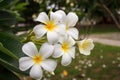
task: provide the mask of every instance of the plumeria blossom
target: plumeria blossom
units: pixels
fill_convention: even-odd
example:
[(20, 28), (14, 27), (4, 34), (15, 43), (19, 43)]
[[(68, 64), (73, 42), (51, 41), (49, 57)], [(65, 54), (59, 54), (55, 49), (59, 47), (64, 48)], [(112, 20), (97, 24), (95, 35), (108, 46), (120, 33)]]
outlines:
[[(41, 41), (43, 42), (39, 51), (38, 50), (34, 43), (35, 43), (35, 41), (31, 42), (29, 42), (23, 45), (22, 50), (27, 56), (28, 57), (21, 57), (19, 60), (19, 68), (21, 71), (25, 71), (29, 69), (30, 69), (30, 73), (29, 73), (32, 78), (39, 80), (42, 78), (43, 74), (42, 68), (43, 69), (51, 73), (52, 74), (54, 74), (54, 71), (57, 65), (57, 63), (56, 61), (52, 59), (47, 59), (51, 56), (55, 58), (57, 58), (62, 57), (61, 62), (62, 65), (64, 66), (68, 66), (75, 57), (75, 48), (78, 49), (79, 49), (80, 53), (85, 55), (89, 55), (91, 50), (94, 48), (93, 40), (92, 39), (88, 39), (80, 40), (80, 42), (78, 38), (79, 34), (79, 31), (74, 27), (76, 24), (78, 20), (78, 16), (73, 12), (70, 12), (66, 15), (64, 11), (60, 10), (53, 12), (51, 11), (49, 15), (48, 16), (45, 12), (41, 12), (35, 20), (41, 22), (41, 24), (37, 25), (33, 28), (33, 31), (35, 35), (36, 39), (41, 40), (42, 40), (43, 36), (45, 37), (46, 35), (47, 39), (47, 42), (45, 42), (46, 40)], [(78, 48), (76, 48), (75, 42), (78, 46)], [(34, 35), (30, 35), (31, 38)], [(67, 75), (67, 72), (65, 72), (65, 75)], [(39, 43), (38, 41), (37, 43)]]
[(74, 27), (78, 21), (78, 17), (74, 12), (70, 12), (66, 15), (64, 11), (60, 10), (56, 11), (55, 13), (62, 15), (62, 18), (61, 23), (64, 23), (66, 27), (66, 33), (74, 39), (78, 39), (78, 34), (79, 34), (78, 30)]
[(93, 40), (91, 39), (85, 39), (81, 41), (79, 41), (77, 42), (79, 49), (80, 53), (86, 55), (90, 55), (90, 51), (94, 48)]
[(29, 42), (25, 44), (24, 44), (22, 48), (22, 51), (29, 57), (21, 57), (19, 60), (19, 66), (20, 70), (25, 71), (29, 69), (30, 68), (31, 68), (30, 71), (30, 76), (35, 79), (41, 79), (43, 75), (42, 69), (43, 69), (49, 72), (53, 72), (55, 69), (57, 65), (56, 61), (55, 61), (51, 59), (47, 59), (53, 52), (53, 48), (54, 50), (53, 46), (47, 43), (44, 43), (41, 47), (39, 53), (34, 43), (33, 42)]
[(35, 34), (36, 38), (40, 38), (46, 34), (47, 34), (47, 36), (48, 42), (53, 43), (57, 42), (59, 40), (59, 36), (61, 36), (58, 34), (63, 34), (64, 36), (65, 32), (65, 25), (60, 23), (60, 21), (62, 17), (61, 15), (54, 12), (50, 12), (50, 19), (48, 16), (45, 12), (41, 12), (38, 16), (36, 20), (37, 21), (38, 21), (42, 23), (44, 24), (42, 24), (36, 25), (33, 30), (33, 31)]
[(62, 56), (61, 64), (64, 66), (66, 66), (70, 64), (72, 60), (72, 58), (75, 58), (75, 47), (74, 46), (75, 42), (72, 38), (67, 36), (68, 37), (63, 36), (65, 37), (60, 41), (60, 44), (56, 44), (54, 47), (54, 51), (53, 56), (54, 58), (58, 58), (58, 57)]

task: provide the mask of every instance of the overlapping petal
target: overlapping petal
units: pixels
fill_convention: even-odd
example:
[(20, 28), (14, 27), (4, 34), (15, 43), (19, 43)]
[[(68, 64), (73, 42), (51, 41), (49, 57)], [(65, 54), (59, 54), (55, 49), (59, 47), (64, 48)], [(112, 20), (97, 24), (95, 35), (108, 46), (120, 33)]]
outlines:
[(54, 13), (56, 12), (51, 12), (50, 15), (50, 21), (54, 21), (55, 25), (56, 24), (60, 23), (58, 22), (61, 21), (62, 17), (62, 15), (58, 14)]
[(94, 48), (93, 40), (91, 39), (87, 39), (90, 43), (91, 44), (89, 48), (90, 48), (90, 50)]
[(64, 66), (66, 66), (70, 64), (72, 60), (73, 59), (69, 56), (70, 55), (66, 53), (66, 54), (63, 55), (62, 58), (61, 64)]
[(77, 39), (78, 39), (79, 32), (78, 31), (76, 28), (69, 28), (69, 30), (67, 32), (72, 38)]
[(56, 58), (57, 58), (63, 55), (62, 51), (61, 46), (60, 44), (56, 44), (54, 47), (54, 52), (53, 57)]
[(33, 58), (27, 57), (23, 57), (19, 59), (19, 69), (22, 71), (24, 71), (30, 68), (34, 63), (32, 59)]
[(68, 14), (66, 19), (66, 23), (69, 23), (67, 25), (72, 27), (75, 26), (78, 20), (78, 17), (75, 13), (71, 12), (69, 13)]
[(48, 31), (45, 29), (45, 25), (36, 25), (33, 29), (34, 34), (35, 33), (36, 38), (40, 38)]
[(53, 43), (54, 43), (58, 42), (59, 38), (59, 36), (57, 32), (53, 31), (52, 32), (48, 32), (47, 35), (48, 42)]
[(38, 53), (38, 51), (36, 47), (33, 42), (29, 42), (25, 44), (24, 44), (22, 48), (22, 51), (27, 55), (31, 57), (32, 57)]
[(45, 59), (51, 56), (53, 52), (54, 48), (53, 45), (52, 45), (48, 43), (44, 43), (41, 47), (39, 53), (41, 54), (39, 55), (43, 55), (41, 56)]
[(71, 47), (68, 53), (72, 58), (75, 58), (75, 47)]
[(45, 12), (41, 12), (38, 16), (36, 20), (37, 21), (47, 24), (45, 23), (49, 21), (49, 19), (46, 13)]
[(61, 44), (65, 42), (69, 44), (69, 47), (73, 46), (75, 44), (75, 40), (70, 36), (66, 35), (65, 36), (61, 36), (59, 41)]
[(48, 59), (44, 60), (41, 64), (42, 68), (49, 72), (54, 72), (55, 69), (57, 65), (57, 62), (51, 59)]
[(67, 41), (68, 37), (69, 38), (67, 34), (60, 36), (59, 42), (62, 44), (63, 42)]
[(66, 15), (64, 11), (60, 10), (59, 10), (54, 13), (58, 14), (63, 16), (62, 17), (61, 22), (65, 22), (66, 20)]
[(70, 36), (68, 36), (68, 39), (66, 41), (69, 43), (70, 47), (74, 45), (75, 44), (75, 40)]
[(35, 79), (41, 79), (43, 75), (42, 69), (41, 69), (40, 65), (35, 65), (31, 68), (30, 72), (30, 76)]
[(57, 24), (55, 30), (57, 32), (62, 35), (65, 35), (66, 34), (65, 27), (66, 27), (65, 24)]
[(80, 53), (84, 55), (90, 55), (90, 50), (85, 50), (79, 49)]

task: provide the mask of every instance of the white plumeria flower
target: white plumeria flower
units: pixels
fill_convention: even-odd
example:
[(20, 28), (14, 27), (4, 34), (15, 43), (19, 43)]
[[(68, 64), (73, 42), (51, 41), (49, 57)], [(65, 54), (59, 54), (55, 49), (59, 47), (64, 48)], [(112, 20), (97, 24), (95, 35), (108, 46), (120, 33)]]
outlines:
[(66, 66), (70, 64), (72, 60), (72, 58), (75, 58), (75, 47), (74, 46), (75, 42), (72, 38), (67, 36), (68, 37), (64, 37), (60, 42), (60, 44), (56, 44), (54, 47), (54, 51), (53, 56), (54, 58), (58, 58), (58, 57), (62, 56), (62, 59), (61, 64), (64, 66)]
[(78, 38), (79, 30), (78, 32), (77, 28), (74, 27), (78, 21), (78, 17), (75, 13), (71, 12), (70, 12), (66, 15), (64, 11), (60, 10), (56, 11), (55, 13), (62, 15), (62, 18), (61, 23), (64, 23), (66, 27), (66, 33), (74, 39), (78, 39)]
[(86, 55), (90, 55), (90, 51), (94, 48), (93, 40), (91, 39), (85, 39), (81, 41), (79, 41), (77, 42), (79, 49), (80, 53)]
[(48, 16), (45, 12), (41, 12), (37, 18), (36, 21), (38, 21), (44, 24), (40, 24), (34, 27), (33, 31), (34, 31), (36, 38), (40, 38), (45, 34), (47, 33), (47, 36), (48, 42), (53, 43), (57, 42), (59, 39), (59, 34), (63, 34), (64, 36), (65, 32), (65, 25), (58, 22), (61, 20), (62, 16), (61, 15), (54, 12), (50, 12), (50, 20)]
[(54, 47), (51, 45), (47, 43), (44, 43), (41, 47), (39, 53), (36, 47), (33, 42), (29, 42), (27, 43), (24, 45), (23, 44), (22, 51), (27, 55), (29, 56), (27, 57), (21, 57), (19, 60), (19, 66), (20, 70), (25, 71), (29, 69), (31, 66), (30, 75), (31, 77), (35, 79), (41, 79), (43, 74), (42, 69), (42, 68), (47, 71), (49, 72), (53, 72), (55, 69), (57, 65), (56, 61), (55, 61), (51, 59), (47, 59), (53, 52)]

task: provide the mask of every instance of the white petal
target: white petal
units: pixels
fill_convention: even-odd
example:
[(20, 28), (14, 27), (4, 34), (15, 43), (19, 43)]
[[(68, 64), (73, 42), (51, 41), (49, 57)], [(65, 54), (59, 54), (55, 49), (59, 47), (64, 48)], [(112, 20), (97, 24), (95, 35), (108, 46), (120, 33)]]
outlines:
[(78, 17), (75, 13), (71, 12), (69, 13), (68, 14), (66, 20), (66, 21), (68, 24), (68, 26), (75, 26), (78, 20)]
[(46, 24), (46, 22), (50, 21), (49, 20), (49, 19), (46, 13), (45, 12), (41, 12), (38, 16), (36, 20), (37, 21), (39, 21)]
[(60, 20), (61, 22), (62, 16), (62, 15), (54, 13), (55, 12), (51, 12), (50, 15), (50, 19), (52, 22), (53, 20), (55, 24), (59, 23)]
[[(88, 50), (86, 51), (93, 49), (94, 47), (93, 40), (91, 39), (85, 39), (83, 40), (78, 42), (78, 45), (86, 45), (85, 49), (83, 50)], [(87, 44), (84, 43), (87, 42)]]
[(68, 36), (68, 34), (63, 34), (65, 35), (60, 35), (59, 37), (59, 41), (57, 42), (63, 43), (64, 42), (64, 38)]
[(33, 32), (35, 33), (36, 38), (41, 38), (47, 31), (44, 26), (46, 25), (37, 25), (33, 28)]
[(60, 24), (56, 25), (55, 31), (62, 35), (65, 35), (66, 34), (65, 25), (63, 24)]
[(68, 37), (68, 35), (66, 33), (65, 35), (61, 35), (59, 39), (59, 41), (62, 45), (63, 42), (67, 41)]
[(53, 57), (56, 58), (57, 58), (63, 55), (62, 51), (61, 46), (60, 44), (56, 44), (54, 47), (54, 52)]
[(77, 29), (75, 28), (69, 28), (68, 31), (67, 31), (70, 36), (75, 39), (78, 39), (78, 35), (79, 33)]
[(69, 47), (73, 46), (75, 44), (75, 40), (70, 36), (66, 35), (62, 37), (61, 36), (59, 41), (60, 43), (64, 43), (64, 42), (69, 44)]
[(21, 57), (19, 60), (19, 69), (22, 71), (24, 71), (30, 68), (34, 63), (32, 59), (33, 58), (27, 57)]
[(55, 13), (62, 15), (62, 20), (60, 20), (64, 22), (66, 19), (66, 15), (64, 11), (60, 10), (56, 11)]
[(80, 53), (84, 55), (90, 55), (90, 50), (85, 50), (79, 49)]
[(94, 48), (93, 40), (91, 39), (87, 39), (90, 43), (89, 50), (90, 48), (90, 50)]
[(42, 56), (44, 59), (50, 57), (52, 54), (54, 49), (53, 45), (52, 45), (48, 43), (45, 43), (41, 46), (40, 51), (41, 52), (39, 52)]
[(72, 46), (75, 44), (75, 40), (70, 36), (69, 35), (67, 41), (71, 47)]
[[(94, 47), (93, 40), (91, 39), (85, 39), (83, 40), (78, 42), (78, 46), (82, 45), (86, 45), (85, 49), (79, 47), (79, 49), (80, 53), (86, 55), (90, 55), (91, 48), (92, 50)], [(85, 41), (87, 41), (87, 44), (84, 44)]]
[(27, 55), (31, 57), (32, 57), (38, 53), (38, 51), (36, 47), (33, 42), (29, 42), (25, 44), (24, 44), (22, 48), (22, 51)]
[(42, 68), (49, 72), (53, 72), (55, 69), (57, 65), (57, 62), (51, 59), (48, 59), (44, 61), (43, 60), (41, 64)]
[(30, 72), (30, 76), (35, 79), (41, 79), (43, 75), (42, 69), (41, 69), (40, 65), (35, 65), (31, 68)]
[(48, 42), (53, 43), (54, 43), (58, 42), (59, 38), (59, 36), (57, 32), (51, 31), (53, 32), (48, 32), (47, 35)]
[(72, 60), (72, 59), (67, 53), (63, 55), (62, 58), (61, 64), (64, 66), (66, 66), (70, 64)]
[(75, 47), (71, 47), (68, 53), (72, 58), (75, 58)]
[(94, 47), (94, 44), (92, 42), (91, 47), (91, 51)]

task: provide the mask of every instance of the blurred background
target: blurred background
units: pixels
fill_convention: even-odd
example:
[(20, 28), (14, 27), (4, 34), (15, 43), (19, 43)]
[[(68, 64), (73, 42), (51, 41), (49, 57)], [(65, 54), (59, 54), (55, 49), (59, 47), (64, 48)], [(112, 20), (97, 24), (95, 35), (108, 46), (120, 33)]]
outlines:
[[(0, 0), (0, 42), (1, 42), (6, 45), (6, 41), (10, 42), (8, 34), (12, 34), (10, 36), (16, 35), (15, 38), (19, 38), (16, 40), (20, 41), (25, 37), (29, 30), (32, 30), (35, 25), (40, 23), (39, 22), (35, 22), (34, 20), (38, 15), (40, 12), (47, 12), (47, 14), (51, 8), (54, 11), (59, 10), (63, 10), (67, 13), (70, 12), (74, 12), (78, 15), (79, 19), (79, 20), (75, 27), (79, 30), (81, 40), (82, 39), (86, 38), (90, 38), (94, 39), (95, 47), (92, 51), (90, 56), (85, 56), (76, 52), (76, 57), (69, 66), (65, 67), (61, 66), (61, 64), (59, 63), (54, 76), (46, 72), (43, 78), (43, 80), (120, 80), (120, 0)], [(0, 80), (32, 80), (31, 78), (24, 76), (24, 79), (20, 77), (18, 77), (19, 75), (12, 71), (7, 68), (6, 69), (6, 65), (3, 65), (2, 58), (3, 54), (0, 54)], [(8, 48), (8, 46), (6, 46), (10, 51), (10, 44)], [(9, 40), (4, 39), (7, 35), (7, 39)], [(6, 78), (6, 76), (7, 74), (9, 78)], [(7, 58), (6, 61), (10, 61)], [(6, 74), (6, 75), (2, 75), (3, 73)]]

